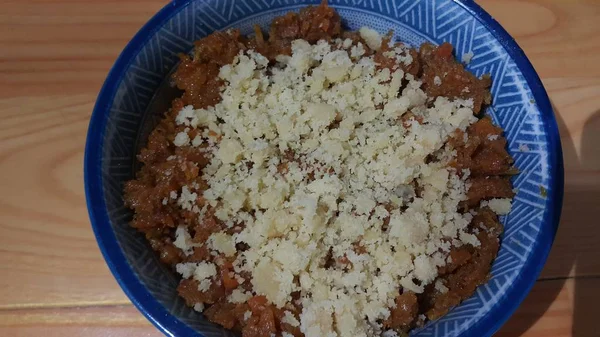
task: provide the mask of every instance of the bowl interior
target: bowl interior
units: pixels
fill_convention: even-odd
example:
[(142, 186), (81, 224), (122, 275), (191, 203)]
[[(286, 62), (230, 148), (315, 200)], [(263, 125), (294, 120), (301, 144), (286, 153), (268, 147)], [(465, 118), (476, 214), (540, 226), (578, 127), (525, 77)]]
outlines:
[[(474, 4), (442, 0), (401, 1), (395, 0), (361, 1), (329, 0), (330, 4), (339, 11), (347, 28), (354, 29), (367, 25), (383, 33), (393, 29), (398, 39), (417, 46), (426, 41), (453, 43), (457, 58), (468, 52), (475, 54), (467, 68), (477, 75), (491, 74), (493, 103), (487, 112), (506, 132), (509, 151), (521, 173), (512, 180), (518, 192), (514, 200), (512, 212), (503, 219), (505, 229), (499, 254), (493, 266), (491, 281), (479, 288), (476, 294), (441, 319), (413, 332), (411, 336), (490, 336), (516, 307), (525, 295), (539, 272), (550, 247), (558, 217), (562, 184), (562, 169), (556, 127), (549, 103), (537, 76), (512, 39), (492, 20)], [(132, 300), (149, 319), (167, 334), (179, 335), (199, 332), (208, 337), (232, 334), (205, 320), (201, 315), (186, 307), (176, 293), (178, 277), (160, 263), (142, 236), (129, 226), (131, 212), (123, 206), (122, 189), (124, 182), (132, 178), (139, 167), (134, 156), (144, 145), (149, 132), (179, 92), (170, 87), (167, 76), (176, 66), (178, 53), (190, 50), (194, 41), (214, 31), (233, 27), (240, 28), (244, 34), (251, 33), (253, 24), (267, 27), (274, 17), (317, 1), (302, 0), (278, 1), (268, 4), (264, 1), (201, 0), (195, 1), (179, 1), (166, 7), (135, 37), (116, 63), (99, 97), (90, 126), (86, 151), (86, 189), (92, 222), (101, 248), (113, 273)]]

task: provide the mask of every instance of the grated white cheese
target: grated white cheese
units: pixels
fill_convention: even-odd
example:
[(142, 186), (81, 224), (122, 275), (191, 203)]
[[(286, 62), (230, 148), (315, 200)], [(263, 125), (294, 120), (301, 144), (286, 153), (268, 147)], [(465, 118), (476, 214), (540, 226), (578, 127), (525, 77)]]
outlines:
[(198, 287), (200, 291), (207, 291), (212, 283), (212, 278), (217, 274), (215, 265), (212, 263), (203, 262), (197, 263), (191, 263), (180, 263), (176, 265), (176, 269), (177, 273), (181, 274), (183, 278), (189, 278), (193, 276), (193, 279), (199, 281), (199, 287)]
[(187, 186), (183, 186), (177, 202), (180, 207), (185, 210), (192, 210), (193, 206), (194, 206), (198, 196), (196, 192), (191, 192), (190, 188)]
[(474, 56), (474, 53), (471, 51), (468, 52), (462, 55), (461, 61), (466, 64), (469, 64)]
[(300, 323), (292, 313), (288, 311), (285, 311), (284, 314), (283, 318), (281, 320), (282, 323), (288, 324), (293, 327), (297, 327), (301, 324)]
[(214, 264), (205, 262), (202, 262), (198, 263), (194, 271), (194, 279), (201, 281), (208, 279), (216, 275), (216, 268)]
[(488, 207), (494, 212), (499, 215), (505, 215), (510, 213), (512, 207), (511, 203), (511, 199), (505, 198), (496, 198), (489, 200), (485, 200), (481, 202), (480, 207)]
[(214, 250), (218, 251), (222, 253), (226, 256), (233, 256), (236, 252), (235, 243), (233, 238), (229, 235), (223, 232), (219, 232), (211, 235), (208, 240), (210, 248)]
[[(292, 42), (292, 56), (277, 58), (278, 64), (267, 72), (268, 60), (254, 51), (240, 52), (232, 64), (221, 67), (219, 76), (224, 82), (221, 102), (207, 109), (183, 108), (175, 122), (193, 129), (202, 127), (201, 139), (176, 139), (177, 146), (198, 146), (206, 141), (213, 159), (201, 172), (209, 186), (199, 197), (196, 186), (185, 186), (173, 197), (181, 208), (202, 215), (206, 210), (195, 205), (201, 196), (215, 210), (215, 216), (232, 228), (238, 224), (244, 224), (242, 231), (231, 235), (222, 232), (212, 234), (207, 243), (213, 255), (236, 256), (234, 271), (250, 273), (254, 292), (281, 308), (291, 301), (293, 292), (299, 292), (303, 310), (298, 319), (287, 311), (283, 322), (298, 327), (306, 336), (366, 336), (382, 329), (380, 322), (388, 317), (400, 284), (405, 289), (419, 293), (437, 277), (437, 270), (448, 261), (449, 242), (478, 245), (477, 238), (466, 231), (472, 215), (458, 213), (459, 202), (466, 200), (465, 174), (461, 177), (446, 164), (457, 155), (443, 146), (456, 129), (464, 130), (475, 121), (472, 101), (439, 97), (429, 106), (419, 80), (401, 70), (377, 69), (373, 57), (364, 57), (364, 48), (341, 40), (336, 43), (349, 50), (333, 50), (325, 40), (313, 45), (301, 40)], [(207, 290), (217, 272), (214, 264), (177, 264), (177, 271), (185, 278), (193, 277), (200, 282), (200, 290)], [(382, 37), (372, 29), (362, 28), (359, 33), (371, 49), (380, 49)], [(407, 47), (396, 47), (388, 53), (399, 63), (410, 64), (412, 60)], [(228, 300), (238, 304), (246, 301), (252, 294), (236, 288)], [(176, 239), (177, 245), (189, 253), (188, 232), (180, 232)], [(324, 265), (330, 250), (334, 260), (341, 261), (326, 269)], [(405, 126), (400, 118), (409, 110), (415, 117)], [(237, 252), (236, 243), (245, 243), (249, 249)], [(422, 188), (419, 198), (415, 192), (414, 182)], [(359, 254), (354, 250), (356, 242), (365, 250)], [(286, 160), (286, 154), (293, 153), (294, 160)], [(389, 216), (387, 230), (383, 225)]]
[(192, 242), (192, 239), (186, 228), (183, 226), (178, 226), (175, 232), (175, 238), (176, 238), (173, 242), (174, 246), (182, 250), (186, 256), (192, 255), (194, 247), (200, 247), (203, 245), (196, 243)]
[(376, 31), (375, 30), (364, 26), (359, 29), (359, 33), (362, 38), (367, 44), (370, 49), (375, 50), (379, 50), (381, 46), (382, 42), (382, 38), (380, 34)]
[(397, 337), (399, 336), (397, 332), (393, 330), (386, 330), (388, 331), (384, 331), (381, 335), (381, 337)]
[(448, 292), (449, 290), (443, 283), (441, 280), (437, 280), (434, 286), (435, 286), (436, 290), (443, 294)]
[(213, 282), (209, 279), (205, 279), (201, 281), (200, 282), (198, 288), (200, 291), (205, 292), (209, 290), (212, 283)]
[(192, 141), (192, 146), (197, 147), (201, 145), (202, 145), (203, 141), (201, 135), (197, 135)]
[(203, 312), (204, 310), (204, 304), (202, 303), (196, 303), (195, 305), (194, 303), (193, 309), (198, 312)]
[(186, 131), (182, 131), (177, 134), (174, 140), (174, 144), (179, 147), (181, 147), (189, 144), (190, 140), (189, 136)]
[(176, 271), (185, 279), (186, 279), (192, 276), (194, 272), (196, 267), (196, 263), (180, 263), (176, 265)]
[(244, 303), (253, 296), (252, 295), (252, 294), (248, 292), (244, 292), (243, 290), (238, 289), (234, 289), (230, 295), (228, 297), (228, 301), (232, 303)]
[(366, 51), (365, 50), (363, 44), (359, 42), (357, 45), (351, 47), (351, 55), (350, 53), (351, 58), (355, 59), (359, 58), (364, 55)]

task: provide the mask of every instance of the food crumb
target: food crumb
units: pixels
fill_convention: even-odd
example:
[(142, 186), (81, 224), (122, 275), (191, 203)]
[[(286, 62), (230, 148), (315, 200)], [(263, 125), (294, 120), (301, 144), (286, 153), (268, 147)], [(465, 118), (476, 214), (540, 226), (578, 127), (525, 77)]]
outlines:
[(469, 52), (462, 55), (462, 57), (461, 61), (466, 64), (468, 65), (471, 61), (474, 56), (474, 53), (471, 51), (469, 51)]
[(203, 312), (204, 310), (204, 304), (202, 303), (196, 303), (193, 308), (195, 311), (199, 312)]
[(540, 195), (544, 198), (548, 197), (547, 196), (547, 190), (544, 186), (540, 185), (539, 187), (540, 191)]

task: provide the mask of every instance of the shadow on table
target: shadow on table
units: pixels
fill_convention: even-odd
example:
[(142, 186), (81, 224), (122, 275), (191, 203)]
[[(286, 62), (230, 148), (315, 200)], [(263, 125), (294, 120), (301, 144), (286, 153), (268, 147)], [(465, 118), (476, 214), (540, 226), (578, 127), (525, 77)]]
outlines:
[[(600, 336), (600, 318), (594, 317), (600, 310), (594, 309), (600, 301), (600, 279), (592, 274), (598, 270), (600, 256), (592, 253), (600, 251), (596, 246), (600, 244), (600, 215), (597, 210), (600, 203), (600, 194), (597, 170), (600, 165), (600, 110), (595, 112), (585, 123), (581, 140), (581, 152), (578, 156), (574, 142), (558, 110), (554, 107), (561, 135), (566, 178), (570, 183), (565, 185), (564, 198), (561, 221), (551, 253), (540, 278), (528, 296), (517, 311), (501, 330), (497, 333), (496, 337), (514, 337), (521, 336), (545, 314), (558, 296), (569, 296), (561, 291), (567, 281), (566, 275), (578, 275), (577, 281), (572, 283), (574, 288), (570, 293), (574, 295), (573, 324), (571, 328), (562, 319), (570, 307), (558, 306), (551, 308), (556, 313), (549, 313), (545, 320), (546, 331), (540, 331), (539, 336), (556, 336), (595, 337)], [(590, 183), (577, 183), (589, 179)], [(570, 301), (569, 297), (558, 300)]]

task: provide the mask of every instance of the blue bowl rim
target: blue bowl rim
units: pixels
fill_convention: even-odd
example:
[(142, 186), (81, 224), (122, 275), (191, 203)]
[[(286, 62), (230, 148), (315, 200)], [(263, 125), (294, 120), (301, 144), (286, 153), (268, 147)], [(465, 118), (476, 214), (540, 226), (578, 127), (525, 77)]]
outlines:
[[(139, 51), (161, 26), (181, 9), (195, 0), (174, 0), (165, 6), (140, 29), (120, 54), (110, 71), (100, 91), (90, 120), (84, 156), (84, 180), (87, 205), (90, 219), (97, 243), (112, 274), (131, 301), (146, 318), (167, 336), (203, 336), (170, 313), (146, 288), (138, 278), (126, 259), (111, 228), (103, 193), (102, 162), (101, 156), (103, 145), (104, 132), (110, 107), (119, 84), (129, 66)], [(502, 311), (497, 307), (460, 335), (462, 337), (485, 337), (493, 335), (508, 319), (514, 312), (530, 291), (543, 267), (550, 251), (558, 226), (561, 212), (564, 190), (564, 173), (562, 151), (557, 123), (553, 111), (551, 103), (540, 79), (530, 62), (516, 42), (496, 20), (472, 0), (453, 0), (490, 30), (514, 61), (524, 76), (541, 113), (547, 136), (548, 158), (551, 165), (551, 179), (547, 197), (550, 202), (543, 216), (544, 227), (540, 230), (537, 240), (530, 256), (520, 274), (515, 280), (512, 288), (521, 290), (509, 292), (504, 300), (505, 304)]]

